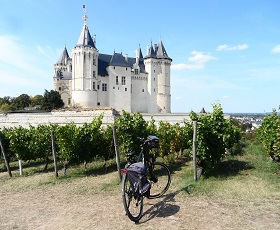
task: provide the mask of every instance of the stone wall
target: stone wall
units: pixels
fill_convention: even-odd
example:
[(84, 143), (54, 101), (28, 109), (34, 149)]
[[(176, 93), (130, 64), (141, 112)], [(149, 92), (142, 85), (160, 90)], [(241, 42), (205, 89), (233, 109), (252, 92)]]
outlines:
[[(62, 125), (68, 123), (73, 122), (78, 125), (82, 125), (84, 123), (90, 123), (93, 119), (98, 117), (103, 113), (103, 119), (102, 121), (104, 125), (113, 123), (115, 118), (117, 118), (120, 116), (115, 110), (107, 109), (101, 110), (85, 110), (81, 111), (77, 110), (61, 110), (49, 112), (24, 112), (4, 113), (6, 114), (0, 113), (0, 128), (8, 127), (21, 126), (26, 128), (30, 125), (36, 126), (40, 124), (48, 124), (52, 123)], [(160, 121), (167, 121), (173, 124), (178, 122), (179, 123), (190, 119), (188, 114), (142, 114), (144, 119), (149, 122), (153, 116), (156, 124)]]
[(84, 123), (88, 123), (102, 114), (103, 114), (103, 121), (102, 119), (103, 124), (112, 124), (114, 121), (114, 115), (115, 115), (113, 110), (104, 110), (72, 111), (65, 111), (61, 111), (43, 112), (9, 113), (4, 114), (0, 114), (0, 128), (7, 127), (12, 127), (16, 126), (29, 127), (29, 125), (36, 126), (40, 124), (48, 124), (52, 123), (62, 125), (68, 123), (73, 122), (78, 125), (82, 125)]

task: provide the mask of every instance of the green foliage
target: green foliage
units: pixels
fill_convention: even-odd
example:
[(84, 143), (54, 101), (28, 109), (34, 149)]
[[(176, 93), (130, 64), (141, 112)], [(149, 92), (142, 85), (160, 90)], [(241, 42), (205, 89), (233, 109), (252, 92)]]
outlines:
[(33, 97), (31, 97), (31, 104), (30, 104), (32, 107), (40, 105), (41, 106), (43, 104), (44, 98), (42, 95), (36, 95)]
[[(167, 122), (160, 121), (157, 133), (160, 140), (160, 153), (162, 158), (163, 158), (169, 154), (171, 150), (171, 143), (175, 135), (175, 132), (171, 124)], [(175, 141), (172, 143), (176, 143)]]
[(32, 153), (31, 153), (29, 148), (31, 139), (31, 136), (29, 130), (20, 126), (21, 127), (15, 127), (8, 129), (6, 133), (7, 137), (9, 140), (9, 150), (7, 150), (18, 158), (16, 159), (27, 160), (32, 160), (33, 158)]
[(59, 92), (52, 90), (48, 91), (46, 89), (43, 97), (42, 104), (42, 106), (41, 104), (42, 109), (46, 110), (50, 110), (62, 108), (64, 105), (64, 103), (60, 96)]
[(236, 126), (232, 124), (230, 120), (225, 119), (224, 116), (223, 111), (220, 104), (214, 104), (213, 107), (213, 114), (201, 114), (199, 115), (193, 112), (191, 114), (191, 118), (193, 121), (197, 121), (197, 157), (198, 165), (202, 167), (206, 171), (211, 169), (221, 161), (224, 157), (226, 153), (225, 149), (230, 148), (241, 138), (240, 129)]
[(266, 116), (263, 121), (262, 124), (257, 131), (257, 139), (264, 147), (267, 153), (269, 154), (271, 158), (275, 160), (279, 159), (280, 155), (280, 121), (279, 116), (275, 110), (271, 114)]
[(26, 94), (21, 94), (20, 96), (13, 98), (12, 97), (11, 103), (16, 110), (23, 110), (24, 108), (29, 106), (31, 102), (30, 96)]
[(132, 150), (139, 152), (140, 151), (140, 147), (139, 145), (140, 143), (138, 138), (145, 138), (151, 133), (148, 133), (147, 126), (148, 128), (148, 123), (144, 120), (143, 116), (139, 113), (138, 112), (130, 113), (123, 111), (122, 112), (122, 117), (121, 117), (115, 121), (115, 124), (117, 132), (118, 140), (121, 148), (121, 152), (124, 153), (128, 152)]

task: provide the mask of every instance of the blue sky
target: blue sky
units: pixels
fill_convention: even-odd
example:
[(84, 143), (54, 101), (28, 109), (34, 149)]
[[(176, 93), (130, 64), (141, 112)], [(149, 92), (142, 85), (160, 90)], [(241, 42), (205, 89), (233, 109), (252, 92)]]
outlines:
[(200, 111), (203, 106), (207, 112), (211, 112), (213, 103), (220, 103), (225, 113), (238, 112), (269, 112), (279, 107), (280, 77), (280, 18), (279, 14), (280, 0), (236, 0), (232, 1), (224, 0), (175, 0), (171, 1), (157, 0), (150, 1), (146, 0), (139, 1), (125, 0), (30, 0), (0, 0), (0, 97), (9, 96), (16, 97), (23, 93), (33, 96), (37, 94), (43, 94), (45, 89), (49, 90), (53, 89), (53, 65), (58, 59), (65, 45), (70, 55), (78, 39), (83, 25), (83, 4), (86, 5), (88, 18), (87, 23), (92, 35), (96, 34), (97, 40), (97, 47), (101, 53), (111, 54), (115, 51), (134, 57), (136, 49), (140, 46), (145, 57), (148, 44), (162, 40), (168, 54), (173, 60), (171, 68), (171, 109), (173, 113), (181, 112)]

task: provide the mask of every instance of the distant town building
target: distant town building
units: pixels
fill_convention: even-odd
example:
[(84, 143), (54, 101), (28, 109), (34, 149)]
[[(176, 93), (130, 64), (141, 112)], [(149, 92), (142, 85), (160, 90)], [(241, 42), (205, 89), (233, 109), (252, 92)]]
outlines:
[(147, 54), (144, 58), (140, 46), (136, 52), (136, 57), (129, 57), (121, 53), (113, 52), (113, 54), (103, 54), (98, 51), (96, 41), (96, 36), (91, 36), (89, 29), (86, 23), (87, 17), (86, 12), (83, 17), (84, 24), (76, 46), (72, 50), (72, 55), (70, 58), (66, 46), (54, 67), (55, 74), (53, 79), (54, 81), (54, 89), (59, 92), (66, 107), (94, 108), (99, 107), (111, 107), (118, 111), (124, 110), (130, 112), (136, 112), (156, 114), (159, 113), (171, 113), (170, 74), (170, 68), (172, 60), (168, 55), (161, 40), (153, 46), (152, 44), (148, 47)]

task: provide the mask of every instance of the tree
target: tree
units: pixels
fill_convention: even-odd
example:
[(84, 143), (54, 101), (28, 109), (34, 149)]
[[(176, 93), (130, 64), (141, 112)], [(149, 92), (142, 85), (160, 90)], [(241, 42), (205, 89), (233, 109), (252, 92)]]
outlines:
[(29, 106), (31, 102), (30, 96), (26, 94), (22, 94), (19, 96), (11, 99), (11, 103), (14, 107), (17, 110), (21, 110), (25, 108), (25, 107), (29, 107)]
[(32, 107), (39, 105), (41, 106), (43, 102), (44, 98), (42, 95), (35, 95), (35, 96), (31, 98), (31, 106), (34, 106)]
[(42, 109), (46, 110), (50, 110), (62, 108), (64, 105), (64, 103), (60, 96), (59, 92), (53, 90), (49, 91), (45, 90), (45, 92), (43, 98), (42, 105)]

